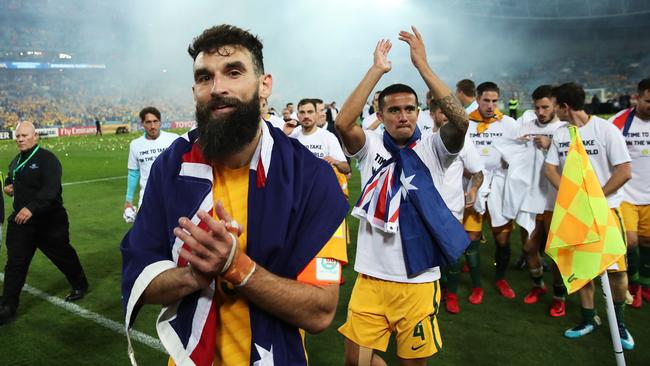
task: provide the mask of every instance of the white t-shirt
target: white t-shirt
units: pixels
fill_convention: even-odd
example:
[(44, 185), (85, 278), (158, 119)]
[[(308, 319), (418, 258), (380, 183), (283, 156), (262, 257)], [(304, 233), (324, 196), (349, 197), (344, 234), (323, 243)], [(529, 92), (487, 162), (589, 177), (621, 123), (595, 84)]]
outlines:
[(515, 121), (519, 124), (521, 124), (537, 120), (537, 117), (534, 110), (527, 110)]
[(442, 186), (439, 188), (439, 192), (454, 216), (460, 221), (462, 221), (465, 204), (463, 177), (464, 169), (473, 174), (483, 170), (484, 165), (475, 147), (466, 133), (464, 145), (458, 156), (449, 167), (445, 173)]
[[(376, 121), (378, 120), (377, 115), (378, 114), (374, 113), (365, 118), (362, 122), (362, 127), (364, 130), (368, 130), (371, 125)], [(374, 131), (382, 133), (384, 128), (383, 123), (380, 123), (377, 128), (372, 131)]]
[[(592, 166), (601, 186), (604, 186), (611, 176), (615, 166), (627, 162), (631, 160), (622, 134), (614, 125), (603, 119), (592, 115), (587, 124), (578, 129), (579, 133)], [(547, 154), (546, 163), (560, 167), (560, 172), (562, 171), (570, 145), (569, 123), (561, 125), (555, 132), (552, 143)], [(607, 200), (610, 208), (618, 208), (623, 198), (622, 190), (620, 189), (607, 196)]]
[(492, 145), (501, 138), (506, 137), (515, 138), (518, 130), (515, 120), (508, 116), (504, 115), (501, 120), (491, 123), (486, 131), (480, 134), (477, 130), (479, 123), (474, 121), (470, 121), (467, 133), (474, 144), (479, 155), (482, 159), (486, 170), (496, 174), (500, 174), (505, 176), (502, 167), (502, 154)]
[(363, 118), (361, 119), (366, 119), (369, 115), (370, 104), (366, 103), (363, 108), (361, 117)]
[[(517, 120), (519, 130), (517, 136), (531, 135), (531, 138), (537, 135), (545, 136), (552, 139), (555, 131), (560, 127), (566, 124), (566, 122), (558, 121), (554, 121), (544, 124), (539, 123), (533, 111), (534, 119), (524, 118), (524, 115)], [(547, 192), (547, 199), (545, 211), (553, 211), (557, 195), (557, 191), (548, 180), (543, 171), (540, 177), (540, 183), (543, 192)]]
[[(414, 283), (431, 282), (440, 279), (440, 271), (438, 267), (432, 268), (417, 276), (412, 278), (407, 277), (400, 234), (389, 234), (373, 227), (365, 220), (360, 220), (358, 233), (355, 266), (355, 271), (381, 279), (395, 282)], [(447, 151), (438, 133), (424, 138), (415, 146), (414, 150), (430, 171), (435, 187), (440, 190), (446, 169), (458, 155)], [(369, 180), (375, 170), (391, 156), (384, 146), (382, 136), (371, 131), (364, 130), (366, 140), (364, 145), (356, 154), (348, 156), (358, 159), (362, 185)]]
[(140, 174), (140, 192), (139, 205), (141, 205), (151, 167), (156, 158), (167, 148), (171, 145), (174, 140), (180, 136), (161, 130), (158, 138), (154, 140), (147, 139), (145, 135), (139, 137), (131, 141), (129, 150), (128, 167), (129, 170), (139, 170)]
[(340, 144), (336, 136), (332, 133), (322, 128), (315, 127), (315, 132), (305, 136), (303, 128), (296, 128), (289, 136), (296, 139), (299, 141), (317, 157), (322, 159), (326, 156), (330, 156), (338, 161), (346, 161), (346, 159)]
[(433, 132), (432, 130), (434, 125), (434, 122), (430, 115), (429, 111), (420, 110), (418, 115), (417, 124), (422, 134), (425, 135), (429, 134)]
[(472, 103), (465, 108), (467, 114), (471, 113), (472, 112), (478, 108), (478, 104), (476, 100), (473, 100)]
[[(632, 177), (623, 187), (623, 200), (636, 205), (646, 205), (650, 204), (650, 120), (644, 121), (635, 115), (629, 130), (628, 135), (624, 137), (631, 159), (632, 173)], [(627, 110), (623, 110), (608, 120), (611, 122)]]

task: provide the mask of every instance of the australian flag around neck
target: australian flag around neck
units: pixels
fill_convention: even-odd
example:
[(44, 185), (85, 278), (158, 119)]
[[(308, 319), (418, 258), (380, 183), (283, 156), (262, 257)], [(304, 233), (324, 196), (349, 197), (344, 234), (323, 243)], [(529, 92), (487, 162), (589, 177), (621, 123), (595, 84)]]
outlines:
[(435, 186), (429, 170), (413, 149), (422, 136), (417, 126), (404, 148), (400, 148), (388, 133), (383, 134), (383, 144), (392, 157), (381, 165), (365, 185), (360, 198), (353, 210), (353, 216), (366, 220), (374, 227), (388, 233), (399, 234), (401, 238), (407, 275), (413, 278), (429, 268), (447, 265), (456, 261), (469, 245), (469, 238), (459, 221), (452, 215)]
[[(295, 279), (301, 271), (321, 249), (340, 225), (347, 213), (348, 205), (330, 166), (313, 155), (295, 139), (290, 139), (279, 130), (263, 122), (261, 140), (250, 164), (248, 193), (247, 254), (258, 264), (278, 276)], [(194, 129), (175, 141), (153, 164), (143, 203), (134, 225), (122, 241), (121, 248), (123, 261), (122, 282), (122, 293), (125, 310), (125, 327), (128, 335), (140, 307), (138, 300), (151, 281), (158, 275), (166, 270), (187, 265), (186, 261), (178, 255), (178, 250), (187, 245), (173, 235), (179, 217), (186, 216), (203, 228), (208, 229), (196, 216), (197, 209), (213, 214), (213, 171), (197, 144), (197, 131)], [(156, 327), (161, 341), (165, 349), (179, 366), (205, 366), (213, 364), (216, 344), (217, 304), (214, 298), (214, 281), (209, 287), (185, 297), (176, 303), (164, 306), (158, 318)], [(250, 366), (266, 365), (305, 366), (307, 362), (300, 330), (249, 302), (251, 330)], [(127, 338), (132, 365), (136, 364), (130, 338)]]

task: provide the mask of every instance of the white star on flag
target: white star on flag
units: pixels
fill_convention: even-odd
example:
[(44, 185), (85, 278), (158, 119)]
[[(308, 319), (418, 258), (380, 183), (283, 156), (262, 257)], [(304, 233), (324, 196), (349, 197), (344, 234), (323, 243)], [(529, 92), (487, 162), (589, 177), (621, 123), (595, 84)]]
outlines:
[(253, 366), (274, 366), (273, 355), (273, 347), (271, 346), (270, 350), (267, 351), (266, 349), (262, 347), (257, 344), (254, 344), (258, 353), (260, 356), (260, 360), (254, 362)]
[(410, 175), (412, 176), (406, 177), (404, 176), (404, 172), (402, 170), (400, 177), (400, 181), (402, 184), (401, 191), (402, 189), (402, 196), (405, 198), (409, 190), (416, 190), (419, 189), (415, 186), (411, 184), (411, 182), (415, 177), (415, 175)]

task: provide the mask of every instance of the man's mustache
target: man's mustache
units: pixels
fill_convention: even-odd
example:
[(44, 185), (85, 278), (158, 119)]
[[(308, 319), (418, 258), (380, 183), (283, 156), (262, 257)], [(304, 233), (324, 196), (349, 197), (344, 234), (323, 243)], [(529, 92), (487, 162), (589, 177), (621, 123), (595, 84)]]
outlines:
[(215, 96), (213, 96), (206, 104), (207, 108), (211, 110), (215, 109), (219, 107), (228, 106), (238, 106), (242, 103), (239, 99), (231, 97)]

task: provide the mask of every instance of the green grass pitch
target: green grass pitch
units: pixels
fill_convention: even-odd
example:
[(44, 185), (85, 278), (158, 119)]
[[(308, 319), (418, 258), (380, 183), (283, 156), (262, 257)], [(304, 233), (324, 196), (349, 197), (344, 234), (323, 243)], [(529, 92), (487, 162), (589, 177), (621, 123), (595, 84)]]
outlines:
[[(595, 333), (578, 340), (565, 339), (561, 332), (580, 321), (577, 296), (569, 297), (566, 318), (554, 319), (548, 316), (549, 294), (539, 304), (523, 305), (523, 297), (531, 285), (527, 271), (509, 269), (508, 276), (517, 295), (515, 301), (499, 297), (492, 283), (494, 246), (489, 234), (488, 241), (481, 250), (485, 300), (481, 306), (467, 304), (469, 277), (463, 274), (459, 290), (461, 313), (453, 316), (441, 310), (439, 319), (443, 340), (443, 350), (428, 363), (435, 365), (615, 365), (611, 342), (607, 326), (601, 326)], [(129, 141), (137, 135), (126, 135), (73, 137), (41, 140), (42, 145), (56, 153), (63, 165), (63, 182), (67, 183), (114, 177), (123, 177), (110, 180), (64, 186), (64, 201), (70, 217), (72, 243), (78, 252), (89, 278), (91, 291), (78, 305), (122, 325), (123, 315), (120, 298), (120, 278), (121, 260), (119, 244), (129, 225), (124, 223), (122, 217), (126, 180), (126, 166)], [(0, 365), (129, 365), (124, 336), (54, 305), (36, 296), (23, 292), (17, 320), (0, 328)], [(357, 219), (350, 219), (352, 243), (349, 247), (350, 264), (344, 270), (345, 284), (341, 287), (339, 305), (334, 322), (324, 333), (306, 337), (311, 365), (343, 365), (343, 339), (336, 330), (345, 320), (347, 304), (356, 275), (353, 270), (355, 251)], [(650, 329), (650, 304), (645, 304), (641, 310), (626, 308), (626, 322), (637, 343), (637, 349), (625, 353), (628, 365), (650, 365)], [(26, 280), (29, 285), (50, 295), (63, 298), (69, 290), (65, 277), (38, 251)], [(165, 365), (167, 357), (160, 351), (135, 341), (136, 357), (140, 365)], [(142, 311), (134, 328), (156, 338), (154, 322), (160, 308), (148, 305)], [(4, 173), (17, 150), (13, 141), (2, 141), (0, 145), (0, 168)], [(356, 171), (351, 182), (351, 203), (355, 202), (359, 192), (359, 175)], [(513, 263), (521, 251), (519, 235), (517, 231), (512, 235)], [(383, 355), (389, 365), (396, 365), (393, 341), (387, 353)], [(601, 317), (605, 318), (604, 303), (598, 289), (597, 308)], [(5, 197), (6, 213), (10, 212), (11, 198)], [(6, 263), (4, 244), (0, 254), (0, 263)]]

